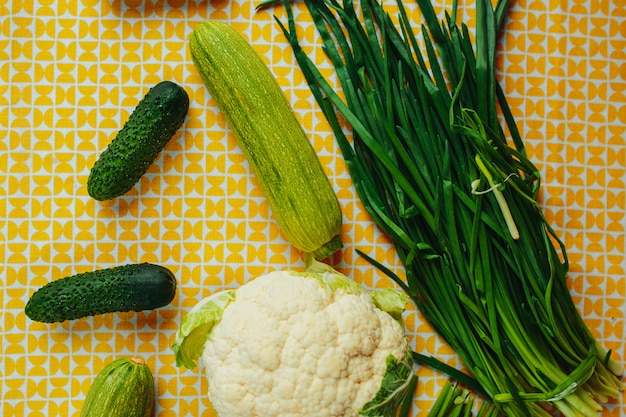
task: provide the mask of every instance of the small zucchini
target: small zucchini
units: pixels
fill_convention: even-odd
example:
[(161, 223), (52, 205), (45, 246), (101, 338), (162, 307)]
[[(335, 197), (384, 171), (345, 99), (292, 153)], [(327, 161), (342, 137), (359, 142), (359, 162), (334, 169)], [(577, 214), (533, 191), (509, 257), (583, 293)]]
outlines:
[(138, 104), (121, 130), (96, 161), (90, 172), (87, 183), (87, 189), (90, 196), (99, 201), (108, 200), (121, 196), (130, 190), (145, 173), (161, 151), (174, 135), (183, 123), (189, 107), (189, 97), (185, 90), (175, 82), (163, 81), (152, 87)]
[(25, 313), (31, 320), (48, 323), (61, 322), (105, 313), (150, 310), (165, 306), (173, 300), (176, 292), (176, 278), (170, 270), (164, 267), (148, 263), (125, 265), (82, 273), (50, 282), (36, 291), (30, 298), (25, 308)]
[(193, 61), (207, 89), (218, 105), (241, 148), (283, 234), (290, 243), (309, 256), (322, 261), (343, 246), (339, 235), (342, 227), (342, 213), (336, 194), (313, 148), (280, 86), (268, 67), (248, 42), (233, 28), (225, 23), (211, 20), (195, 27), (190, 39), (190, 50)]
[(134, 357), (130, 358), (120, 358), (106, 365), (95, 378), (86, 396), (80, 416), (85, 417), (147, 417), (151, 416), (155, 401), (155, 390), (153, 377), (149, 368), (141, 358)]

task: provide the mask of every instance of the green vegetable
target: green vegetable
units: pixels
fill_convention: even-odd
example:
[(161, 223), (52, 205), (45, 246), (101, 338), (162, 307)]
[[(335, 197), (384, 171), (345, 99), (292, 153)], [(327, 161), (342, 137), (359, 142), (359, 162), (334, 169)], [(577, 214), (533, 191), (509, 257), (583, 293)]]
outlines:
[(120, 358), (106, 365), (98, 374), (91, 385), (81, 411), (80, 417), (151, 417), (155, 401), (155, 390), (153, 377), (149, 368), (142, 359), (134, 357), (132, 358)]
[[(568, 264), (564, 246), (543, 215), (537, 198), (540, 187), (540, 172), (526, 156), (523, 143), (495, 74), (496, 39), (509, 2), (500, 0), (494, 8), (488, 0), (476, 1), (476, 42), (465, 25), (457, 25), (457, 2), (441, 25), (429, 0), (417, 0), (426, 24), (420, 29), (424, 42), (417, 42), (407, 10), (398, 0), (398, 26), (377, 0), (362, 0), (359, 15), (351, 1), (305, 0), (342, 88), (343, 96), (338, 94), (300, 46), (290, 2), (286, 1), (288, 24), (279, 23), (320, 106), (332, 126), (361, 201), (376, 223), (389, 235), (405, 268), (406, 280), (390, 275), (409, 294), (425, 317), (454, 350), (500, 411), (509, 416), (547, 416), (546, 407), (554, 407), (564, 416), (594, 416), (601, 407), (598, 402), (620, 397), (622, 368), (596, 341), (574, 305), (566, 283)], [(351, 140), (338, 120), (345, 119), (352, 128)]]
[(253, 48), (240, 34), (227, 24), (217, 21), (209, 21), (196, 27), (190, 39), (191, 56), (205, 85), (225, 117), (246, 158), (282, 232), (290, 243), (310, 257), (322, 260), (341, 248), (342, 244), (340, 237), (342, 218), (340, 205), (328, 178), (312, 146), (279, 85), (267, 66)]
[(145, 173), (161, 151), (182, 125), (189, 107), (189, 97), (185, 90), (174, 82), (163, 81), (151, 88), (133, 111), (128, 120), (115, 138), (102, 153), (91, 170), (88, 178), (87, 187), (89, 195), (95, 199), (100, 201), (112, 199), (122, 195), (129, 191)]
[(76, 319), (104, 313), (150, 310), (168, 305), (174, 298), (176, 291), (176, 278), (170, 270), (162, 266), (146, 263), (131, 264), (87, 272), (52, 281), (36, 291), (30, 298), (25, 308), (25, 313), (31, 320), (49, 323)]
[[(472, 410), (475, 404), (475, 400), (470, 391), (457, 385), (447, 381), (438, 395), (436, 400), (429, 411), (426, 417), (456, 417), (460, 416), (471, 417), (473, 416)], [(487, 402), (483, 402), (477, 408), (476, 417), (497, 417), (500, 415), (497, 408)]]

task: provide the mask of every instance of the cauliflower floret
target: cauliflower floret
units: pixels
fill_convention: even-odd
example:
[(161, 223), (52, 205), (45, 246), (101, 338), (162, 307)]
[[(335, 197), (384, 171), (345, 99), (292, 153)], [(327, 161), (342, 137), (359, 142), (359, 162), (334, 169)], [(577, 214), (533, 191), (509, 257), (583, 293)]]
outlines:
[(256, 279), (238, 289), (235, 300), (229, 303), (223, 311), (221, 319), (213, 328), (204, 346), (201, 358), (209, 381), (209, 398), (219, 417), (287, 417), (358, 416), (358, 410), (374, 397), (380, 388), (389, 354), (401, 362), (409, 348), (402, 325), (391, 316), (377, 308), (367, 290), (356, 291), (354, 285), (336, 289), (323, 285), (323, 281), (314, 274), (293, 273), (288, 271), (277, 271)]

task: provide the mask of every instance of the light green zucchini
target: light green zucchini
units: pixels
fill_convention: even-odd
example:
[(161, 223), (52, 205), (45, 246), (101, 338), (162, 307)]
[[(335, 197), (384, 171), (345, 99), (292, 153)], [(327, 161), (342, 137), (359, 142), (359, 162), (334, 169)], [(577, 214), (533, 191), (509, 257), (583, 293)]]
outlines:
[(131, 358), (120, 358), (106, 365), (95, 378), (87, 394), (79, 417), (151, 417), (155, 401), (155, 389), (153, 376), (149, 368), (141, 358), (133, 357)]
[(190, 39), (190, 50), (193, 61), (205, 85), (226, 119), (241, 148), (283, 234), (289, 242), (307, 255), (322, 261), (342, 247), (340, 235), (342, 224), (342, 214), (340, 204), (320, 161), (284, 93), (267, 65), (242, 35), (226, 23), (215, 21), (207, 21), (194, 29)]

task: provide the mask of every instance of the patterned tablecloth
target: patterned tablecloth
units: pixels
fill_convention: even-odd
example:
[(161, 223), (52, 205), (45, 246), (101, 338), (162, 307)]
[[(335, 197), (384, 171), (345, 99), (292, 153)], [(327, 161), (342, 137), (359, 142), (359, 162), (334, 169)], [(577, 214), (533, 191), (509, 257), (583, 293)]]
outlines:
[[(313, 99), (272, 14), (285, 18), (282, 7), (255, 12), (255, 4), (247, 1), (121, 0), (0, 0), (0, 407), (3, 416), (77, 416), (94, 375), (107, 363), (120, 356), (138, 355), (146, 358), (157, 383), (156, 416), (208, 416), (207, 385), (201, 372), (177, 369), (170, 346), (182, 317), (201, 298), (223, 288), (232, 288), (271, 270), (302, 265), (301, 256), (284, 241), (237, 145), (191, 62), (187, 39), (195, 26), (209, 18), (227, 21), (249, 39), (277, 77), (319, 153), (344, 210), (344, 252), (333, 260), (339, 269), (371, 288), (390, 284), (354, 253), (358, 247), (395, 269), (401, 270), (389, 243), (374, 226), (359, 203), (333, 137)], [(626, 354), (625, 331), (626, 85), (626, 6), (623, 0), (514, 1), (500, 45), (499, 74), (531, 155), (543, 174), (542, 200), (547, 216), (566, 243), (571, 263), (571, 291), (590, 328), (622, 363)], [(178, 294), (170, 306), (151, 312), (110, 314), (51, 325), (32, 322), (24, 315), (24, 305), (35, 290), (51, 280), (97, 268), (147, 261), (170, 267), (179, 280)], [(125, 196), (109, 202), (99, 203), (87, 196), (86, 179), (97, 156), (111, 140), (149, 87), (166, 78), (184, 85), (192, 102), (185, 124), (134, 189)], [(437, 338), (412, 307), (406, 314), (411, 342), (416, 349), (458, 365), (453, 353)], [(445, 377), (421, 368), (414, 415), (424, 416)], [(306, 40), (315, 43), (316, 35), (309, 17), (298, 4), (297, 17)], [(602, 416), (626, 416), (626, 405), (613, 401)]]

